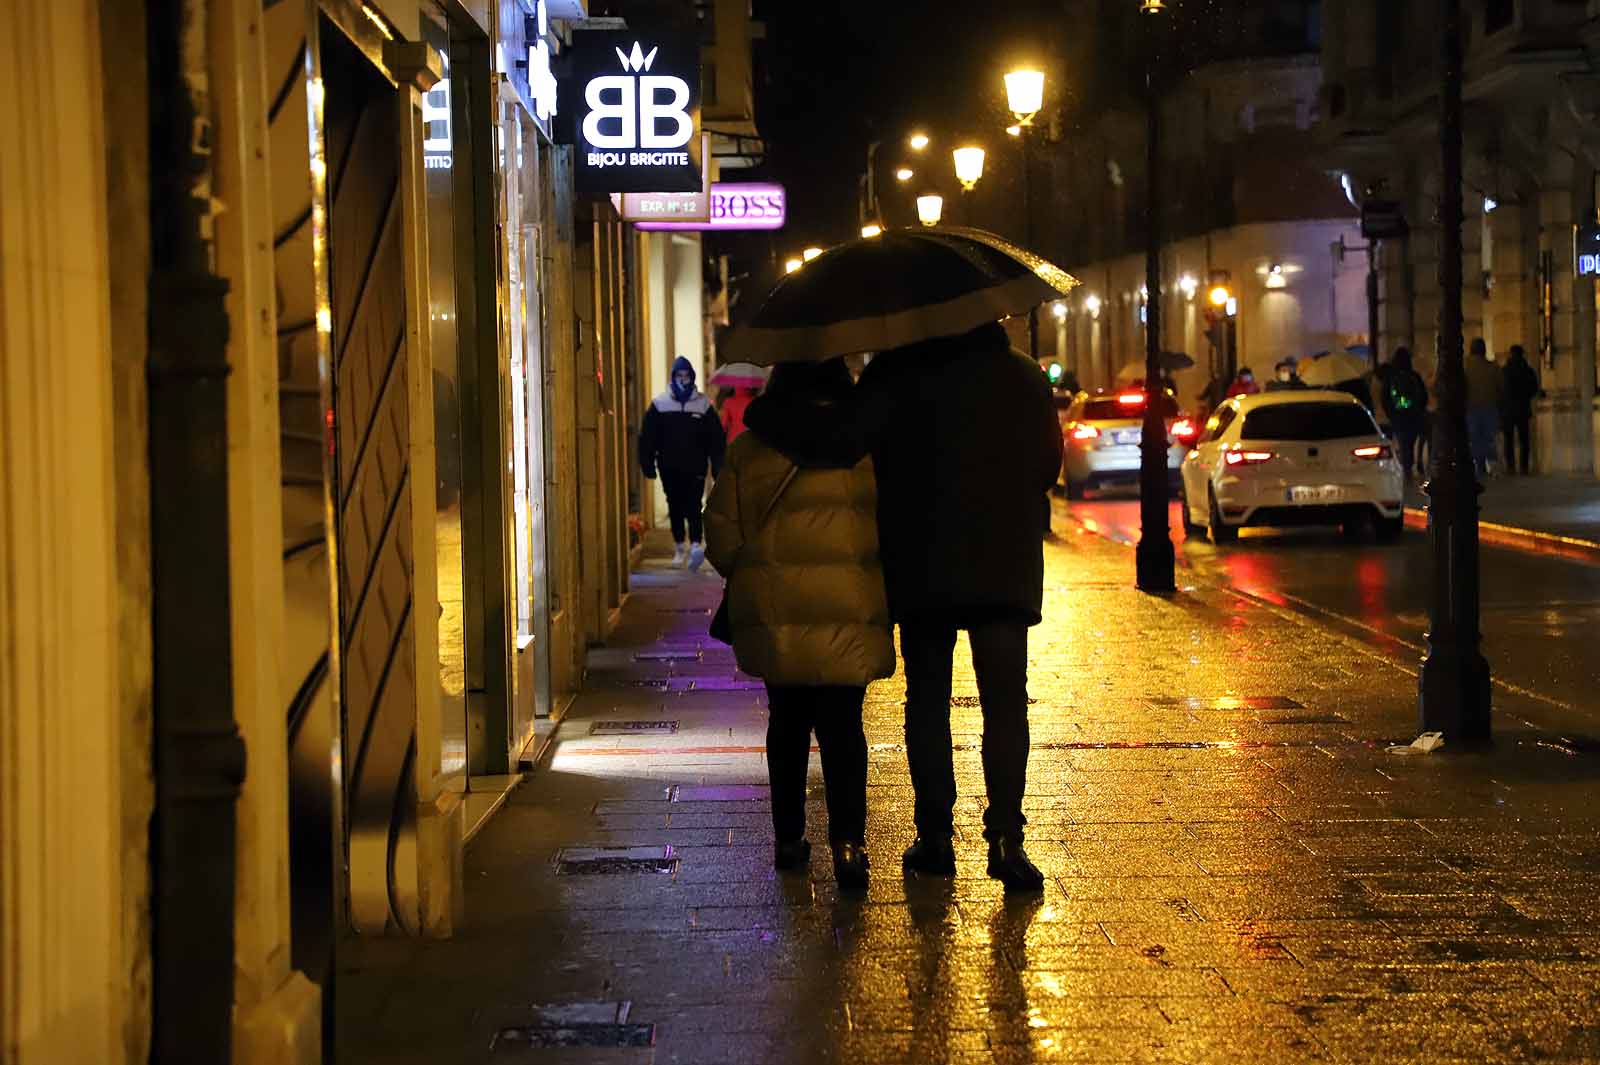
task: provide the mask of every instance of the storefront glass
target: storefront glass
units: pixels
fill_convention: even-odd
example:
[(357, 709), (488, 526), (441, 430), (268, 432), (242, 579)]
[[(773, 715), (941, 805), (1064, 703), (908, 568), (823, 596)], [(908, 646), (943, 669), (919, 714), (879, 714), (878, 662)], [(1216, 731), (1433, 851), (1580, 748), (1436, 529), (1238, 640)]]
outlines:
[(458, 324), (453, 221), (455, 140), (452, 132), (449, 69), (451, 49), (444, 13), (423, 13), (422, 37), (439, 52), (446, 77), (423, 96), (424, 141), (430, 285), (430, 332), (437, 471), (436, 490), (437, 592), (440, 606), (439, 631), (442, 729), (441, 772), (453, 788), (465, 785), (467, 758), (466, 687), (461, 502), (462, 474), (462, 434), (459, 399)]

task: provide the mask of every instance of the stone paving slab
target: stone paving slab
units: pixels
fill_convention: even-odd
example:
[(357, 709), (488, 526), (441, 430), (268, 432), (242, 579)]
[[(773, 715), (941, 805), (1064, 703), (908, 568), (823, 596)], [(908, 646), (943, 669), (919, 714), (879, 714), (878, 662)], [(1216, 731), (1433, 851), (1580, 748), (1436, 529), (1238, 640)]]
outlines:
[[(1047, 619), (1031, 638), (1034, 751), (1030, 767), (1030, 850), (1049, 878), (1042, 898), (1009, 901), (983, 873), (980, 708), (956, 699), (958, 877), (902, 880), (897, 857), (912, 835), (900, 716), (903, 677), (875, 685), (868, 697), (870, 890), (865, 899), (840, 898), (825, 851), (819, 768), (814, 758), (809, 807), (815, 854), (805, 874), (774, 874), (764, 757), (765, 701), (761, 691), (658, 690), (640, 685), (740, 683), (727, 650), (702, 638), (720, 583), (648, 562), (610, 647), (593, 652), (590, 689), (572, 707), (550, 755), (467, 850), (467, 926), (453, 941), (353, 940), (343, 943), (337, 992), (340, 1062), (692, 1063), (1387, 1062), (1600, 1062), (1600, 758), (1551, 742), (1574, 729), (1546, 704), (1496, 692), (1500, 742), (1492, 752), (1396, 757), (1385, 749), (1413, 732), (1415, 664), (1222, 586), (1195, 586), (1168, 602), (1131, 591), (1132, 552), (1094, 537), (1074, 536), (1048, 546)], [(656, 1025), (653, 1048), (535, 1048), (491, 1043), (502, 1028), (531, 1024), (540, 1005), (630, 1002), (629, 1021)], [(679, 863), (673, 875), (558, 876), (562, 847), (671, 847)], [(673, 735), (590, 736), (595, 721), (677, 720)], [(960, 661), (956, 694), (975, 695), (969, 662)], [(689, 650), (699, 657), (677, 663), (637, 656)]]

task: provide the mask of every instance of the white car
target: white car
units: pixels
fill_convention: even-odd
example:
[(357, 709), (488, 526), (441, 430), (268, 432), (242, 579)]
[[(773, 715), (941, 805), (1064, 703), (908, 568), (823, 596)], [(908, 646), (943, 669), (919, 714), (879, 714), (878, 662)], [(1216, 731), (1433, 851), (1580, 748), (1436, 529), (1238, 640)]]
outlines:
[(1320, 390), (1290, 390), (1228, 399), (1215, 411), (1181, 467), (1184, 529), (1194, 535), (1205, 529), (1216, 544), (1233, 541), (1244, 526), (1339, 525), (1351, 536), (1370, 524), (1381, 542), (1396, 539), (1403, 530), (1403, 472), (1393, 450), (1365, 407), (1349, 393)]

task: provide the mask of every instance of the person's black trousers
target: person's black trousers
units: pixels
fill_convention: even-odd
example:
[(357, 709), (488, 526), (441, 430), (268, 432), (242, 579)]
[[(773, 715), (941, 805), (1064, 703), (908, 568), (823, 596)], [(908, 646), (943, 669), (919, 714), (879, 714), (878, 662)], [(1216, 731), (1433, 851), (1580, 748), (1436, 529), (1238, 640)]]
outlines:
[(706, 478), (703, 474), (699, 476), (661, 469), (659, 473), (663, 489), (668, 503), (669, 519), (674, 543), (681, 544), (685, 542), (686, 531), (689, 540), (697, 544), (703, 541), (702, 514)]
[[(984, 721), (982, 759), (988, 802), (984, 817), (985, 839), (1021, 838), (1026, 821), (1022, 809), (1030, 744), (1026, 685), (1028, 626), (1021, 620), (996, 620), (967, 628)], [(900, 630), (907, 685), (905, 728), (907, 754), (915, 795), (915, 824), (920, 838), (949, 840), (954, 834), (953, 815), (956, 797), (950, 717), (953, 654), (958, 628), (953, 622), (920, 619), (901, 623)]]
[(1409, 478), (1415, 470), (1425, 472), (1422, 457), (1419, 450), (1419, 442), (1425, 427), (1419, 423), (1408, 423), (1394, 423), (1392, 427), (1404, 473)]
[(768, 686), (769, 720), (767, 735), (767, 752), (773, 821), (778, 843), (800, 840), (806, 829), (806, 785), (812, 731), (816, 732), (823, 770), (830, 842), (864, 843), (866, 816), (867, 748), (862, 722), (865, 686)]
[[(1531, 417), (1505, 417), (1503, 423), (1504, 450), (1507, 472), (1519, 471), (1524, 474), (1529, 473), (1531, 452)], [(1516, 445), (1520, 442), (1520, 450)]]

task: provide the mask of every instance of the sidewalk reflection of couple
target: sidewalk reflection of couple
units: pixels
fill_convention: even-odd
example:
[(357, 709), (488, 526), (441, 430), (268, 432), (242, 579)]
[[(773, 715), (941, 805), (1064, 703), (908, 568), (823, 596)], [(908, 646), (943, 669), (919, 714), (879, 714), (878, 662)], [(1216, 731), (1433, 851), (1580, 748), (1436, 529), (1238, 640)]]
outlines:
[(989, 874), (1011, 891), (1038, 892), (1044, 879), (1023, 848), (1023, 804), (1029, 746), (1026, 681), (1028, 628), (1041, 620), (1043, 541), (1049, 530), (1049, 493), (1060, 469), (1061, 439), (1047, 380), (1035, 362), (1011, 350), (1002, 327), (992, 321), (969, 332), (907, 344), (875, 356), (855, 386), (842, 359), (781, 363), (744, 417), (748, 431), (730, 446), (706, 513), (707, 557), (728, 582), (726, 605), (739, 667), (766, 682), (769, 697), (768, 756), (778, 869), (806, 869), (805, 788), (811, 733), (820, 746), (835, 874), (842, 890), (863, 890), (867, 885), (866, 820), (867, 752), (861, 717), (866, 685), (895, 672), (891, 624), (898, 624), (906, 675), (905, 737), (915, 800), (916, 840), (902, 857), (906, 872), (938, 877), (955, 875), (955, 780), (950, 715), (954, 650), (959, 630), (968, 633), (984, 722), (982, 762), (989, 802), (984, 819)]

